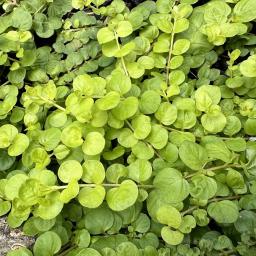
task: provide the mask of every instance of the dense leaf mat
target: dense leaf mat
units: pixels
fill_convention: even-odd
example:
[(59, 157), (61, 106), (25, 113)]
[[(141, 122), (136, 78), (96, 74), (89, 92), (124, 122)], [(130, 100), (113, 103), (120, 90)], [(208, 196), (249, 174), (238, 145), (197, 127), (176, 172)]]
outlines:
[(169, 0), (145, 1), (130, 10), (122, 0), (105, 1), (101, 0), (1, 0), (0, 33), (0, 177), (0, 215), (8, 214), (8, 223), (11, 228), (22, 227), (25, 235), (38, 237), (31, 251), (23, 248), (8, 252), (8, 256), (45, 256), (58, 255), (77, 256), (162, 256), (237, 255), (252, 256), (256, 254), (256, 143), (253, 139), (256, 134), (256, 39), (255, 33), (256, 0), (215, 0), (209, 1), (187, 0)]

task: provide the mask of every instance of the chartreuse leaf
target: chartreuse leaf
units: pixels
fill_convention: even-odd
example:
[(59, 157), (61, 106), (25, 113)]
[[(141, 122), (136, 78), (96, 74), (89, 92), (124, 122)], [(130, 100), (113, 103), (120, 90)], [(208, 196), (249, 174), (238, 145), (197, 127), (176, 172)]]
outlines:
[(137, 98), (132, 96), (127, 98), (126, 98), (117, 105), (117, 107), (112, 110), (112, 113), (114, 117), (122, 121), (127, 119), (131, 117), (136, 113), (138, 109), (138, 105), (139, 103)]
[(209, 205), (207, 209), (208, 213), (216, 222), (221, 223), (233, 223), (238, 219), (239, 215), (238, 207), (234, 202), (226, 200), (222, 200), (224, 201), (214, 202), (210, 204)]
[(102, 28), (98, 31), (97, 36), (97, 38), (99, 43), (102, 44), (109, 42), (115, 39), (115, 36), (113, 31), (112, 31), (107, 27), (103, 28)]
[(119, 104), (120, 100), (120, 94), (118, 92), (112, 91), (107, 94), (102, 98), (97, 100), (96, 103), (97, 107), (101, 110), (109, 110), (114, 108)]
[(39, 236), (36, 241), (33, 248), (34, 255), (38, 256), (48, 254), (48, 255), (52, 255), (57, 254), (61, 247), (61, 240), (59, 236), (54, 232), (52, 231), (48, 231)]
[(143, 182), (147, 180), (151, 177), (152, 171), (152, 167), (149, 161), (141, 159), (137, 159), (136, 161), (132, 163), (128, 166), (129, 176), (132, 179), (137, 182)]
[(87, 183), (100, 184), (102, 183), (105, 178), (105, 170), (103, 165), (100, 161), (96, 160), (86, 160), (82, 166), (83, 170), (82, 180)]
[(5, 192), (4, 192), (7, 199), (12, 200), (17, 197), (18, 197), (19, 190), (21, 186), (28, 178), (25, 174), (16, 174), (8, 179), (5, 186)]
[(224, 114), (220, 111), (220, 107), (216, 105), (212, 105), (210, 108), (208, 113), (203, 115), (201, 118), (201, 122), (204, 128), (209, 132), (213, 133), (217, 133), (222, 131), (226, 125), (227, 121), (227, 119)]
[(131, 23), (128, 21), (122, 21), (118, 23), (116, 30), (117, 35), (120, 37), (125, 37), (130, 35), (133, 31), (133, 29)]
[(139, 115), (132, 120), (132, 125), (134, 132), (134, 136), (138, 139), (145, 139), (149, 134), (151, 130), (151, 126), (150, 117), (145, 115), (141, 115), (143, 114)]
[(94, 186), (96, 187), (85, 187), (81, 189), (78, 196), (78, 200), (81, 205), (88, 208), (96, 208), (100, 206), (102, 204), (105, 197), (105, 192), (106, 194), (104, 187), (99, 185)]
[(2, 216), (6, 214), (10, 211), (11, 207), (11, 203), (8, 201), (0, 201), (0, 216)]
[(0, 127), (0, 148), (5, 148), (9, 147), (14, 139), (18, 133), (18, 131), (16, 127), (14, 126), (9, 124), (5, 124)]
[(62, 191), (60, 195), (60, 201), (62, 201), (64, 203), (68, 203), (69, 201), (77, 196), (79, 192), (79, 186), (77, 182), (77, 180), (73, 179), (75, 180), (71, 180), (68, 185), (67, 188)]
[(177, 203), (183, 201), (189, 194), (189, 185), (187, 181), (183, 178), (181, 173), (177, 170), (172, 168), (165, 168), (157, 173), (157, 175), (156, 175), (153, 183), (155, 188), (159, 195), (167, 201), (171, 203)]
[(33, 255), (31, 251), (26, 248), (22, 247), (17, 249), (12, 250), (7, 253), (7, 256), (31, 256)]
[(87, 248), (89, 246), (90, 242), (91, 239), (90, 234), (86, 229), (80, 229), (82, 230), (77, 230), (75, 233), (74, 242), (78, 247), (83, 248)]
[(37, 207), (33, 212), (34, 216), (36, 216), (46, 220), (52, 219), (56, 217), (61, 211), (63, 207), (63, 203), (59, 201), (60, 193), (61, 192), (56, 191), (46, 195), (41, 201), (40, 199), (40, 203)]
[(179, 149), (179, 155), (181, 159), (184, 163), (186, 165), (191, 169), (194, 170), (198, 170), (202, 169), (205, 164), (206, 164), (208, 160), (208, 156), (204, 148), (201, 146), (193, 142), (189, 141), (184, 141), (181, 145)]
[(180, 229), (178, 230), (185, 234), (191, 233), (192, 229), (196, 227), (196, 221), (194, 217), (190, 215), (187, 215), (183, 217), (182, 220), (181, 224), (178, 229)]
[(16, 156), (20, 155), (28, 148), (29, 144), (29, 139), (25, 134), (19, 133), (14, 138), (11, 145), (8, 149), (8, 154), (11, 156)]
[(219, 138), (212, 136), (206, 136), (202, 138), (201, 143), (201, 144), (206, 150), (209, 158), (215, 159), (219, 159), (227, 163), (232, 159), (232, 155), (231, 153), (224, 142)]
[(198, 110), (202, 111), (207, 112), (210, 106), (213, 105), (217, 105), (219, 102), (221, 98), (221, 92), (219, 87), (215, 86), (208, 85), (204, 85), (197, 89), (197, 90), (195, 94), (196, 106)]
[(156, 119), (158, 119), (162, 124), (166, 125), (170, 125), (175, 122), (175, 121), (177, 117), (177, 110), (176, 106), (173, 105), (169, 103), (165, 102), (166, 103), (161, 103), (156, 113), (155, 114)]
[(118, 183), (120, 178), (125, 177), (127, 177), (128, 173), (128, 168), (121, 164), (113, 164), (109, 166), (106, 171), (106, 179), (111, 183)]
[(176, 245), (180, 244), (183, 240), (184, 236), (180, 231), (176, 230), (172, 230), (168, 227), (166, 226), (161, 229), (161, 235), (163, 239), (167, 244), (172, 245)]
[(105, 146), (105, 140), (101, 133), (97, 132), (91, 132), (86, 135), (85, 141), (82, 146), (82, 149), (85, 154), (90, 155), (96, 155), (102, 152)]
[(234, 20), (236, 22), (248, 22), (253, 20), (256, 19), (256, 13), (254, 9), (255, 5), (255, 2), (252, 0), (240, 0), (235, 6), (233, 10)]
[(190, 192), (191, 196), (197, 199), (202, 200), (207, 200), (210, 198), (214, 197), (217, 191), (217, 185), (216, 181), (212, 178), (208, 177), (207, 176), (198, 174), (198, 175), (192, 177), (191, 179), (190, 188)]
[(177, 209), (170, 205), (164, 205), (157, 210), (156, 214), (157, 220), (161, 223), (173, 228), (178, 228), (180, 225), (182, 220), (180, 212)]
[(67, 160), (69, 161), (64, 161), (60, 166), (58, 170), (58, 176), (61, 181), (65, 183), (68, 183), (73, 180), (78, 180), (82, 177), (83, 173), (83, 170), (81, 165), (78, 161), (74, 160)]
[(119, 185), (121, 186), (117, 188), (113, 188), (108, 191), (106, 196), (106, 200), (110, 208), (115, 211), (121, 211), (126, 209), (131, 206), (136, 202), (138, 195), (138, 189), (136, 185), (133, 181), (129, 180), (125, 180)]

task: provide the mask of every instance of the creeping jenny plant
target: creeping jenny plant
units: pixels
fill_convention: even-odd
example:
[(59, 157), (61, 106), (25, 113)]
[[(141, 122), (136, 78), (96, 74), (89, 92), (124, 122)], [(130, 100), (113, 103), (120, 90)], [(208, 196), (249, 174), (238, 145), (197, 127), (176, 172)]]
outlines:
[(25, 235), (38, 237), (32, 250), (21, 248), (8, 252), (8, 256), (48, 256), (52, 255), (115, 256), (143, 256), (256, 255), (256, 143), (253, 138), (256, 134), (256, 38), (255, 34), (256, 0), (170, 0), (144, 1), (132, 9), (128, 9), (122, 0), (107, 1), (103, 0), (24, 0), (18, 1), (0, 0), (0, 82), (0, 215), (8, 215), (7, 220), (11, 228), (21, 227)]

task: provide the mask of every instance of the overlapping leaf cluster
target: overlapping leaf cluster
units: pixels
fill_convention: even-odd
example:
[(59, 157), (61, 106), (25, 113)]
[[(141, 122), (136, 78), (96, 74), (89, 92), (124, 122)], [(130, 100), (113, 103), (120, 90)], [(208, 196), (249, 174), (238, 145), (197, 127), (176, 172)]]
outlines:
[(209, 1), (187, 0), (168, 0), (144, 1), (130, 11), (122, 0), (114, 0), (106, 5), (105, 0), (22, 0), (18, 2), (1, 0), (0, 33), (0, 176), (0, 215), (8, 214), (7, 221), (12, 228), (21, 227), (26, 235), (38, 236), (32, 252), (24, 248), (8, 252), (9, 256), (25, 255), (46, 256), (54, 255), (113, 256), (143, 256), (256, 255), (256, 143), (254, 139), (256, 132), (256, 38), (255, 34), (256, 0), (213, 0)]

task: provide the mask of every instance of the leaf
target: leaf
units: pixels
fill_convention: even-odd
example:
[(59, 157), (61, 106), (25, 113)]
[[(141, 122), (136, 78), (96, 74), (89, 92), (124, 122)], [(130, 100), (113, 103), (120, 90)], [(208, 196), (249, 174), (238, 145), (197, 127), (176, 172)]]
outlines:
[(11, 203), (8, 201), (0, 201), (0, 216), (2, 216), (8, 213), (11, 209)]
[(161, 149), (165, 147), (168, 141), (168, 134), (167, 130), (162, 127), (162, 126), (156, 124), (154, 125), (153, 125), (150, 133), (146, 140), (156, 149)]
[(73, 181), (70, 181), (66, 189), (63, 190), (60, 195), (60, 201), (64, 203), (67, 203), (77, 196), (79, 192), (79, 186), (76, 180), (71, 180)]
[(85, 187), (81, 189), (78, 196), (78, 200), (81, 205), (88, 208), (96, 208), (100, 206), (103, 202), (106, 193), (104, 187), (99, 185), (94, 186), (96, 187)]
[(142, 159), (138, 159), (132, 163), (128, 166), (129, 175), (129, 179), (130, 178), (135, 181), (141, 183), (139, 182), (143, 182), (147, 180), (151, 177), (152, 173), (152, 167), (149, 161)]
[(187, 215), (183, 217), (182, 220), (181, 224), (178, 229), (183, 233), (187, 234), (191, 233), (192, 229), (196, 227), (196, 222), (194, 217), (190, 215)]
[(14, 10), (12, 14), (12, 26), (19, 29), (19, 30), (24, 31), (30, 30), (30, 29), (32, 25), (32, 17), (28, 11), (20, 7)]
[(130, 78), (123, 73), (122, 70), (118, 69), (115, 69), (107, 79), (107, 89), (118, 92), (122, 95), (128, 92), (131, 88), (131, 82)]
[(122, 102), (121, 100), (117, 107), (112, 110), (112, 113), (114, 117), (122, 121), (123, 121), (131, 117), (137, 112), (138, 106), (139, 103), (137, 98), (132, 96), (127, 98), (125, 98)]
[(20, 133), (15, 136), (13, 142), (12, 140), (12, 144), (8, 149), (8, 154), (11, 156), (16, 156), (20, 155), (28, 148), (29, 144), (29, 138), (24, 134), (23, 134)]
[(100, 161), (96, 160), (86, 160), (82, 166), (83, 167), (83, 171), (82, 180), (87, 183), (100, 184), (104, 181), (105, 177), (105, 170), (103, 165)]
[(136, 201), (138, 196), (138, 189), (136, 185), (133, 181), (129, 180), (125, 180), (119, 185), (121, 186), (117, 188), (113, 188), (108, 191), (106, 196), (106, 200), (110, 208), (114, 211), (122, 211), (133, 205)]
[(17, 197), (18, 197), (19, 190), (21, 186), (28, 178), (25, 174), (21, 174), (21, 173), (13, 176), (8, 179), (6, 184), (5, 187), (5, 197), (6, 195), (7, 199), (12, 200)]
[(233, 10), (234, 17), (234, 21), (237, 22), (248, 22), (253, 20), (256, 19), (256, 13), (254, 8), (255, 6), (255, 2), (252, 0), (240, 0), (235, 6)]
[(171, 89), (173, 88), (171, 87), (177, 88), (177, 94), (176, 92), (172, 92), (172, 94), (169, 88), (167, 90), (168, 97), (178, 94), (178, 90), (180, 93), (179, 87), (178, 89), (178, 85), (182, 84), (185, 80), (185, 73), (184, 75), (183, 71), (179, 70), (174, 70), (176, 71), (172, 71), (169, 76), (169, 80)]
[(32, 252), (26, 248), (22, 247), (17, 249), (12, 250), (7, 253), (7, 256), (32, 256)]
[(182, 175), (178, 170), (171, 168), (166, 168), (160, 171), (159, 171), (155, 178), (153, 182), (154, 186), (159, 194), (160, 196), (164, 198), (166, 202), (173, 203), (181, 202), (182, 201), (188, 196), (189, 192), (189, 186), (188, 182), (184, 179), (183, 179)]
[(79, 255), (88, 256), (101, 256), (101, 254), (99, 252), (92, 248), (79, 248), (75, 249), (71, 251), (66, 255), (69, 256), (73, 256), (77, 255), (81, 256)]
[(219, 159), (227, 163), (229, 163), (232, 158), (232, 154), (231, 153), (222, 139), (212, 136), (206, 136), (202, 138), (201, 143), (201, 144), (206, 150), (209, 158), (214, 159)]
[(170, 227), (174, 228), (178, 228), (180, 225), (182, 220), (180, 212), (177, 209), (170, 205), (166, 205), (159, 208), (156, 213), (157, 220), (162, 224), (168, 225)]
[(63, 207), (63, 203), (59, 200), (60, 193), (57, 191), (55, 191), (45, 196), (45, 198), (40, 200), (40, 203), (33, 212), (34, 216), (36, 216), (46, 220), (52, 219), (59, 215)]
[(215, 24), (215, 23), (219, 24), (227, 22), (228, 15), (231, 13), (231, 9), (228, 4), (218, 0), (219, 1), (214, 1), (207, 4), (205, 10), (204, 18), (207, 23), (211, 23)]
[(237, 206), (234, 202), (226, 200), (222, 200), (224, 201), (215, 202), (211, 203), (207, 208), (208, 213), (216, 222), (221, 223), (233, 223), (238, 219), (239, 215), (238, 207)]
[(204, 85), (197, 89), (195, 94), (196, 106), (198, 110), (202, 111), (207, 112), (211, 105), (217, 105), (219, 102), (221, 98), (221, 92), (219, 87), (215, 86), (208, 85)]
[(98, 132), (91, 132), (87, 134), (85, 141), (83, 144), (82, 149), (85, 154), (90, 155), (96, 155), (102, 152), (105, 146), (105, 140), (103, 136)]
[(177, 230), (178, 231), (171, 230), (168, 226), (167, 228), (166, 226), (161, 229), (161, 235), (163, 239), (167, 244), (172, 245), (176, 245), (180, 244), (183, 240), (184, 236), (181, 232)]
[(103, 204), (97, 208), (93, 209), (89, 209), (88, 208), (87, 213), (84, 219), (84, 223), (85, 227), (89, 232), (90, 234), (95, 235), (103, 233), (101, 232), (105, 232), (108, 230), (113, 226), (114, 222), (114, 215), (112, 211), (104, 204)]
[(39, 236), (36, 241), (33, 248), (34, 255), (37, 256), (45, 255), (46, 254), (51, 255), (55, 254), (60, 250), (61, 246), (61, 240), (59, 236), (54, 232), (52, 231), (48, 231)]
[(58, 170), (58, 176), (61, 181), (65, 183), (68, 183), (72, 181), (73, 180), (78, 180), (82, 177), (83, 173), (83, 170), (81, 165), (78, 161), (74, 160), (67, 160), (69, 161), (64, 161), (60, 166)]
[(157, 0), (156, 3), (157, 11), (160, 13), (168, 13), (172, 10), (172, 6), (174, 1), (172, 0), (168, 1), (162, 0)]
[(115, 39), (115, 36), (113, 31), (112, 31), (107, 27), (103, 28), (102, 28), (98, 31), (97, 36), (97, 38), (99, 43), (102, 44), (110, 42)]
[(118, 140), (119, 144), (123, 146), (123, 147), (130, 148), (137, 144), (138, 141), (135, 137), (133, 133), (130, 129), (126, 128), (125, 128), (123, 129), (122, 129), (119, 136), (118, 135)]
[(100, 99), (99, 98), (96, 102), (97, 107), (101, 110), (109, 110), (114, 108), (119, 104), (120, 100), (120, 94), (117, 92), (114, 91), (107, 93), (105, 96)]
[(161, 100), (159, 94), (155, 91), (151, 90), (147, 90), (149, 91), (146, 91), (142, 94), (139, 105), (140, 111), (144, 114), (150, 114), (155, 113), (160, 105)]
[(90, 243), (90, 238), (91, 240), (89, 232), (86, 229), (83, 229), (75, 231), (74, 243), (79, 247), (82, 248), (86, 248), (88, 247)]
[(126, 68), (127, 66), (127, 70), (131, 78), (137, 79), (141, 77), (141, 75), (142, 77), (145, 71), (144, 69), (139, 63), (135, 62), (130, 62), (132, 63), (127, 63)]
[(240, 66), (240, 70), (243, 75), (247, 77), (256, 77), (256, 70), (255, 66), (256, 60), (256, 55), (253, 55), (251, 56), (246, 60), (242, 62), (241, 62)]
[(132, 120), (132, 125), (134, 132), (134, 137), (136, 137), (138, 139), (145, 139), (149, 134), (151, 130), (151, 128), (150, 117), (145, 115), (141, 115), (143, 114), (139, 115)]
[(244, 184), (245, 185), (243, 176), (239, 172), (235, 170), (230, 168), (229, 170), (228, 168), (228, 172), (226, 177), (226, 181), (227, 185), (233, 189), (240, 189), (244, 188)]
[(174, 32), (176, 33), (180, 33), (187, 30), (189, 27), (189, 20), (185, 18), (180, 18), (182, 19), (178, 19), (175, 24)]
[(214, 179), (201, 174), (196, 175), (191, 178), (190, 188), (190, 192), (191, 196), (197, 199), (202, 200), (207, 200), (211, 198), (216, 194), (217, 190), (217, 184), (215, 180)]
[(128, 21), (120, 21), (117, 26), (116, 31), (117, 35), (120, 37), (126, 37), (130, 35), (133, 31), (133, 28), (130, 22)]
[(9, 147), (14, 139), (18, 133), (18, 132), (17, 128), (12, 125), (9, 124), (5, 124), (0, 127), (0, 148), (5, 148)]
[(176, 41), (175, 42), (173, 46), (173, 51), (171, 52), (175, 55), (181, 55), (188, 51), (188, 50), (190, 46), (190, 41), (186, 39), (179, 39)]
[(179, 149), (179, 155), (181, 159), (190, 169), (194, 170), (198, 170), (202, 169), (205, 164), (206, 164), (208, 160), (208, 156), (203, 147), (193, 142), (188, 141), (184, 141), (181, 145)]

